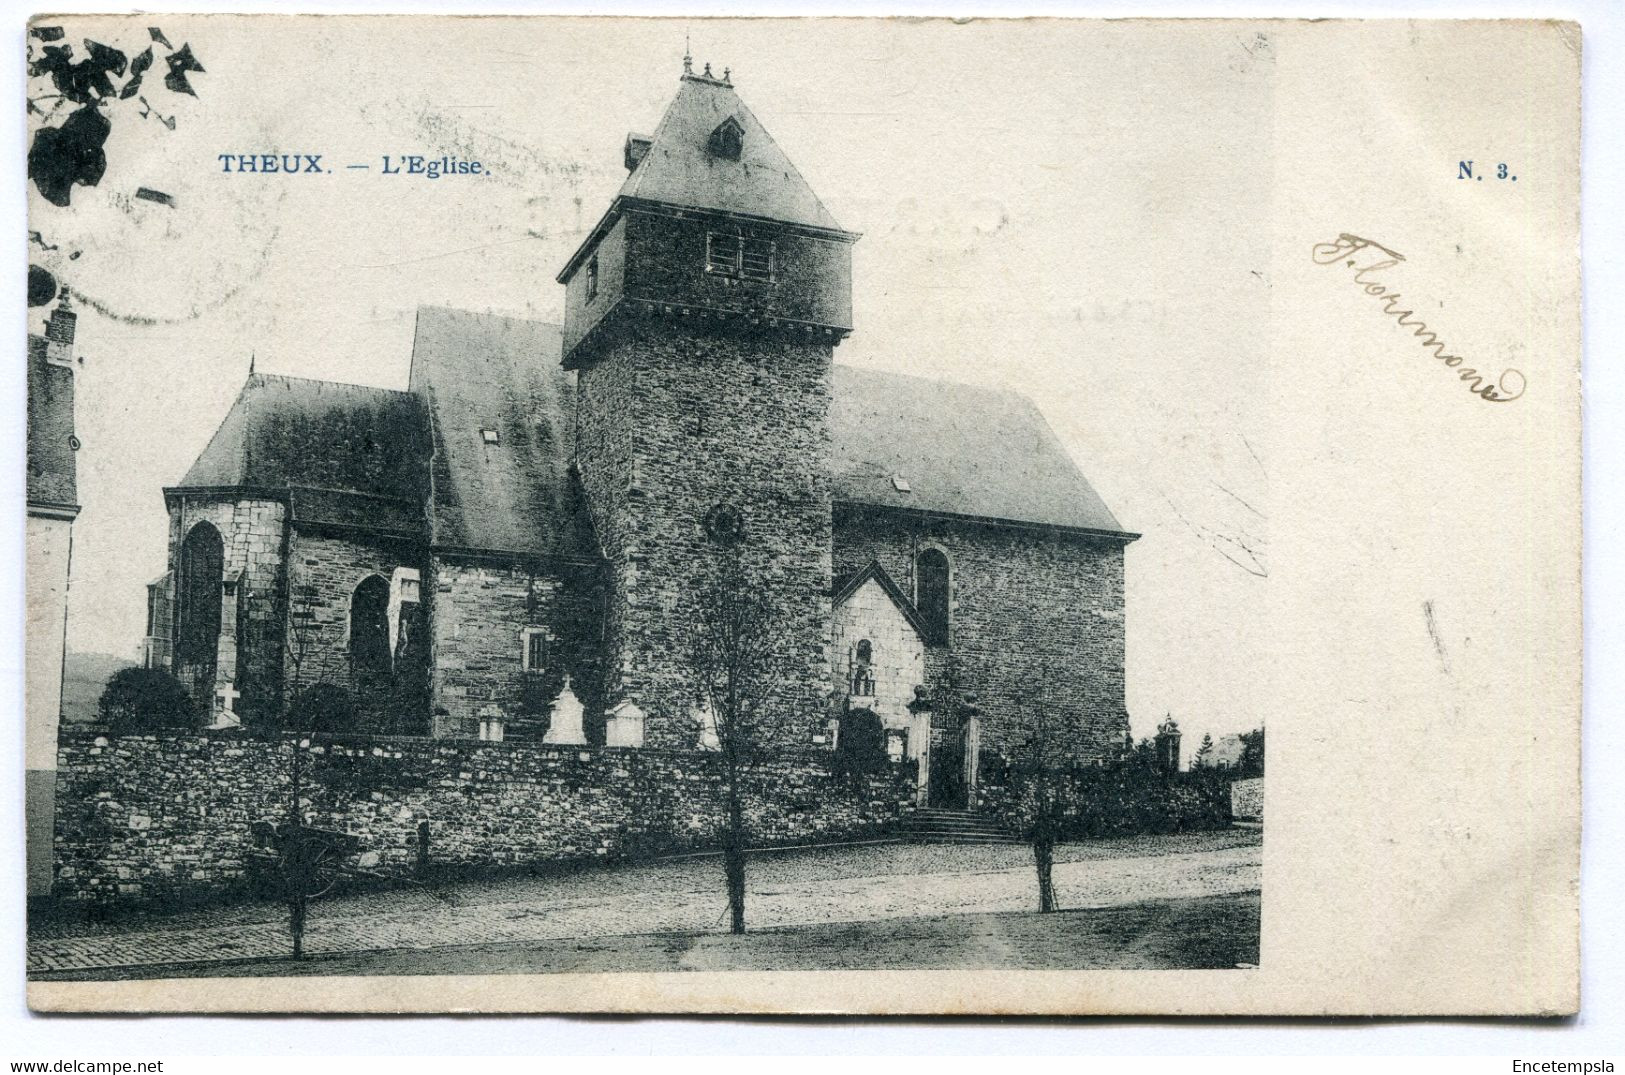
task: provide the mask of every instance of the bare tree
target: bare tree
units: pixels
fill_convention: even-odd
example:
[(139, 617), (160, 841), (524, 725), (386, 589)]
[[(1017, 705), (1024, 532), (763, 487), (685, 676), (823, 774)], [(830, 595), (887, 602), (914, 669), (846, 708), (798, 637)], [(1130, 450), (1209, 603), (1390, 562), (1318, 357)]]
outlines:
[(1013, 782), (1031, 819), (1026, 833), (1033, 850), (1041, 914), (1058, 910), (1053, 879), (1054, 848), (1061, 832), (1063, 786), (1077, 762), (1075, 749), (1077, 721), (1073, 714), (1051, 707), (1047, 702), (1047, 691), (1042, 691), (1024, 700), (1030, 714), (1028, 739), (1019, 749), (1012, 770)]
[(732, 933), (745, 932), (746, 833), (742, 781), (757, 752), (760, 724), (773, 682), (775, 614), (764, 587), (749, 571), (738, 543), (721, 545), (709, 576), (697, 593), (689, 661), (697, 700), (713, 725), (722, 764), (725, 805), (723, 855)]

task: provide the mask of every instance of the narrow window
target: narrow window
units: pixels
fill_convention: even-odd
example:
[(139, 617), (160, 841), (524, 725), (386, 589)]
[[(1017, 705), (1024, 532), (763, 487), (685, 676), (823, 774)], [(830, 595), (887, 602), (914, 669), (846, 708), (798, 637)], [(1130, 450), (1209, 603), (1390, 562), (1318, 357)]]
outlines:
[(162, 607), (163, 596), (160, 581), (148, 584), (147, 620), (146, 635), (150, 637), (156, 636), (159, 632), (164, 618)]
[(541, 627), (527, 627), (522, 630), (522, 669), (528, 673), (540, 673), (546, 670), (549, 656), (549, 636), (546, 629)]
[(591, 301), (597, 296), (599, 284), (599, 270), (598, 259), (595, 254), (589, 262), (587, 268), (587, 300)]
[(207, 666), (211, 686), (222, 617), (223, 540), (218, 530), (211, 524), (204, 522), (193, 527), (182, 544), (179, 560), (179, 584), (177, 588), (177, 623), (176, 642), (177, 658), (183, 662)]
[(937, 549), (926, 549), (916, 557), (916, 606), (926, 627), (927, 641), (934, 644), (945, 645), (949, 642), (951, 599), (950, 565), (945, 554)]
[(365, 691), (378, 688), (389, 679), (392, 669), (392, 657), (389, 626), (390, 584), (380, 576), (372, 575), (362, 581), (352, 595), (350, 614), (350, 658), (356, 689)]
[(212, 703), (217, 669), (219, 638), (223, 622), (223, 541), (218, 529), (206, 522), (200, 522), (189, 531), (179, 550), (174, 611), (173, 640), (173, 671), (187, 687), (195, 704), (206, 711)]
[(852, 663), (852, 677), (851, 694), (872, 697), (875, 693), (875, 683), (872, 669), (873, 651), (871, 642), (866, 638), (857, 643)]

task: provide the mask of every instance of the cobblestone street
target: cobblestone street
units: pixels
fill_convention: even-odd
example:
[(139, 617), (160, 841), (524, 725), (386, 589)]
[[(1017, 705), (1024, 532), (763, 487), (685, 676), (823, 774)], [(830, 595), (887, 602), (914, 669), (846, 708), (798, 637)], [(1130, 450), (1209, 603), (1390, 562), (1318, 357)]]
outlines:
[[(312, 956), (664, 933), (722, 932), (726, 909), (719, 858), (700, 856), (559, 875), (464, 883), (436, 891), (421, 889), (347, 895), (312, 905), (304, 946)], [(747, 908), (750, 928), (761, 929), (1031, 910), (1036, 896), (1030, 849), (1022, 845), (882, 845), (756, 853), (751, 859)], [(1231, 829), (1223, 832), (1097, 841), (1060, 846), (1056, 855), (1055, 880), (1059, 901), (1067, 909), (1105, 908), (1156, 900), (1179, 900), (1258, 891), (1261, 880), (1261, 833)], [(273, 903), (255, 903), (159, 918), (151, 916), (117, 923), (37, 923), (31, 931), (28, 964), (30, 974), (277, 958), (289, 950), (284, 909)]]

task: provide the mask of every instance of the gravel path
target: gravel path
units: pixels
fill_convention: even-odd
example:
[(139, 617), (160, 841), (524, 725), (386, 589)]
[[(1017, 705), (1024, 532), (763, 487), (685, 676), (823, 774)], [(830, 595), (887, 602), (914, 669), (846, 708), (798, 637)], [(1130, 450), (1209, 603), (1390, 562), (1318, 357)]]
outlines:
[[(719, 858), (701, 856), (566, 874), (460, 884), (441, 893), (420, 889), (351, 895), (313, 904), (305, 940), (308, 952), (323, 954), (721, 929), (726, 915)], [(1030, 909), (1035, 898), (1030, 849), (1020, 845), (888, 845), (761, 852), (751, 857), (747, 914), (752, 927), (779, 927)], [(1069, 844), (1057, 848), (1055, 882), (1062, 907), (1083, 908), (1251, 891), (1260, 888), (1261, 841), (1258, 832), (1232, 831)], [(28, 962), (30, 972), (163, 963), (273, 957), (286, 953), (285, 911), (275, 903), (263, 903), (113, 924), (78, 923), (33, 931)]]

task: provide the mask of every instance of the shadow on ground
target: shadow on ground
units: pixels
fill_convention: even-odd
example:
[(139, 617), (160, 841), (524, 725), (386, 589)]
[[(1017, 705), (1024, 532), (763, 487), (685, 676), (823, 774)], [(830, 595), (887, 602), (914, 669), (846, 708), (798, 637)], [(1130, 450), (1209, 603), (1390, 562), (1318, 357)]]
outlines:
[[(177, 966), (173, 973), (187, 977), (516, 974), (617, 972), (1016, 969), (1048, 970), (1233, 968), (1259, 961), (1260, 893), (1244, 892), (1188, 899), (1162, 900), (1053, 913), (984, 913), (770, 928), (742, 935), (688, 932), (492, 945), (389, 950), (294, 960), (278, 959)], [(152, 965), (120, 971), (35, 973), (34, 980), (97, 980), (165, 977), (164, 968)]]

